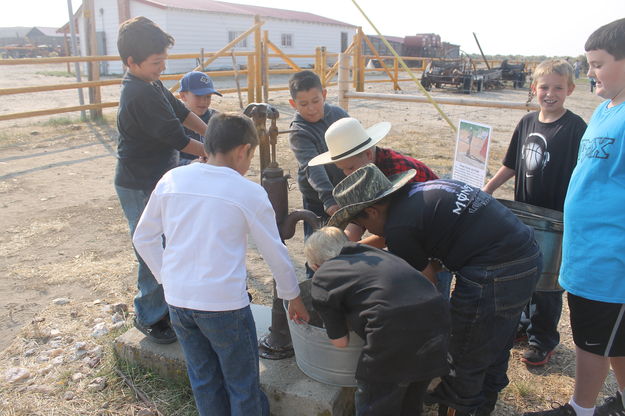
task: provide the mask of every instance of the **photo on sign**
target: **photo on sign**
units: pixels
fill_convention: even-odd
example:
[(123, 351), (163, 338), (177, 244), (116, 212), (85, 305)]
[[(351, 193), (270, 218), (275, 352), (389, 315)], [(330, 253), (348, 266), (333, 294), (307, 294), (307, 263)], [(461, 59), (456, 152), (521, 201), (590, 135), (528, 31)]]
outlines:
[(492, 127), (478, 123), (462, 120), (460, 120), (458, 130), (456, 141), (456, 146), (452, 178), (456, 179), (480, 188), (484, 185), (484, 181), (486, 173)]

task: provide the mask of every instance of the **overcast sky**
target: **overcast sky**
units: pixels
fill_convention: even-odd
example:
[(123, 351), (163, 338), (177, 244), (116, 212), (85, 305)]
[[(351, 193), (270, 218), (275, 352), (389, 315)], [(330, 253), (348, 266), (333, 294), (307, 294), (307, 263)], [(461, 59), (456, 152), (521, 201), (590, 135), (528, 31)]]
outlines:
[[(444, 41), (461, 45), (462, 50), (469, 53), (479, 52), (471, 32), (475, 31), (486, 54), (511, 54), (561, 56), (576, 56), (584, 53), (583, 46), (588, 36), (598, 27), (616, 19), (625, 17), (625, 0), (597, 0), (581, 2), (576, 0), (523, 0), (517, 1), (496, 0), (356, 0), (383, 35), (402, 36), (420, 33), (438, 33)], [(67, 0), (0, 0), (3, 6), (0, 15), (0, 27), (15, 26), (60, 26), (68, 21)], [(231, 3), (241, 3), (309, 12), (363, 27), (366, 34), (375, 33), (351, 0), (238, 0)], [(77, 0), (73, 0), (74, 11), (82, 3)]]

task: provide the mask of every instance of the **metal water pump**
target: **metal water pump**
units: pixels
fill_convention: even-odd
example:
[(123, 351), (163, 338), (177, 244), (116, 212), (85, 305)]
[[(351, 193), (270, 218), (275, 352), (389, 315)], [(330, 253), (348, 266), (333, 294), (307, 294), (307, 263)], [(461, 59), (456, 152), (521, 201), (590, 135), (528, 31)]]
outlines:
[[(252, 118), (259, 137), (259, 144), (261, 179), (261, 184), (267, 192), (270, 201), (276, 214), (276, 220), (281, 239), (285, 241), (293, 237), (297, 222), (302, 220), (314, 228), (321, 227), (321, 218), (311, 211), (302, 209), (295, 210), (289, 213), (288, 200), (288, 181), (289, 175), (285, 175), (283, 170), (276, 161), (276, 153), (277, 137), (280, 133), (276, 125), (279, 114), (277, 109), (266, 103), (250, 103), (244, 111), (245, 115)], [(270, 345), (282, 348), (291, 344), (291, 340), (286, 316), (281, 300), (277, 298), (274, 281), (273, 291), (272, 320), (268, 340)], [(270, 128), (266, 128), (268, 118), (270, 122)]]

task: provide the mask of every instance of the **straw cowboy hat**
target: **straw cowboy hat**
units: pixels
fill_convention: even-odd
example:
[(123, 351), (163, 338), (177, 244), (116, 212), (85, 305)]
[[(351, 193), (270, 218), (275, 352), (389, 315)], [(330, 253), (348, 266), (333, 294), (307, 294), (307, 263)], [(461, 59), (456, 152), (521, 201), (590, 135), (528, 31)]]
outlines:
[(342, 229), (346, 227), (353, 217), (366, 208), (374, 204), (381, 199), (399, 190), (411, 180), (416, 174), (416, 170), (411, 169), (388, 178), (374, 164), (370, 163), (358, 169), (344, 179), (334, 188), (333, 193), (334, 198), (341, 207), (329, 220), (328, 225), (338, 227)]
[(325, 134), (325, 138), (329, 151), (317, 156), (309, 161), (308, 165), (313, 166), (332, 163), (342, 160), (360, 153), (376, 144), (387, 135), (391, 128), (391, 124), (387, 122), (379, 122), (366, 130), (357, 119), (348, 117), (339, 120), (333, 123), (327, 130)]

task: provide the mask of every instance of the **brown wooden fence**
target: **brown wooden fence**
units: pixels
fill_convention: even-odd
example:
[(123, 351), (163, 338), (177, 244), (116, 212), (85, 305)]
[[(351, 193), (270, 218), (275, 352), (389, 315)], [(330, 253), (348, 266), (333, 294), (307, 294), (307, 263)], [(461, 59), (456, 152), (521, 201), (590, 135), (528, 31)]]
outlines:
[[(297, 58), (314, 58), (314, 70), (320, 77), (324, 86), (336, 85), (335, 78), (338, 72), (339, 61), (337, 53), (328, 53), (324, 47), (317, 47), (314, 54), (286, 54), (269, 40), (267, 31), (261, 32), (262, 21), (256, 16), (255, 24), (217, 52), (190, 54), (171, 54), (167, 59), (191, 59), (204, 60), (194, 70), (201, 70), (219, 57), (246, 57), (246, 68), (221, 71), (206, 72), (212, 77), (225, 77), (244, 76), (247, 81), (245, 91), (248, 103), (255, 102), (266, 102), (270, 91), (288, 90), (287, 85), (269, 86), (269, 76), (273, 74), (288, 74), (302, 70), (293, 60)], [(395, 56), (381, 56), (359, 27), (356, 35), (344, 53), (350, 55), (353, 87), (357, 92), (363, 92), (365, 83), (392, 83), (394, 91), (401, 89), (400, 82), (413, 81), (411, 77), (406, 77)], [(88, 81), (80, 82), (0, 89), (0, 96), (62, 90), (88, 88), (90, 92), (90, 104), (0, 115), (0, 121), (71, 112), (90, 110), (92, 118), (100, 117), (102, 108), (116, 107), (119, 102), (101, 102), (100, 88), (104, 86), (117, 85), (121, 83), (121, 78), (101, 80), (95, 70), (95, 75)], [(80, 57), (27, 58), (23, 59), (0, 59), (0, 65), (36, 65), (58, 63), (118, 61), (120, 56), (85, 56)], [(422, 72), (429, 62), (438, 58), (414, 57), (402, 57), (405, 61), (410, 62), (413, 71)], [(248, 36), (254, 36), (254, 50), (247, 52), (233, 51), (234, 46)], [(288, 67), (287, 69), (270, 69), (269, 58), (281, 58)], [(366, 79), (366, 73), (384, 72), (389, 77), (384, 79)], [(161, 80), (179, 80), (183, 74), (161, 75)], [(362, 52), (362, 46), (365, 41), (375, 54), (365, 56)], [(371, 60), (378, 62), (381, 68), (367, 68), (366, 64)], [(223, 94), (242, 92), (236, 88), (220, 89)], [(178, 82), (170, 89), (174, 92), (180, 87)]]

